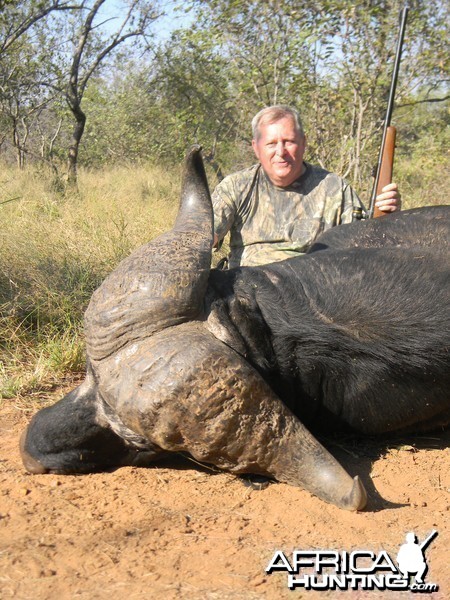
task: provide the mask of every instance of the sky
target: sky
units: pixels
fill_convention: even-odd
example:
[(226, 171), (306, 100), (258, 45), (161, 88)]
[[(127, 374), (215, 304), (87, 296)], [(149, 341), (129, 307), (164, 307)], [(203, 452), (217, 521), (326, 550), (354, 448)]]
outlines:
[[(165, 41), (175, 29), (188, 26), (194, 19), (192, 13), (188, 12), (187, 8), (190, 3), (184, 3), (186, 6), (186, 10), (181, 9), (175, 10), (175, 5), (183, 5), (182, 2), (175, 2), (172, 0), (166, 1), (160, 3), (165, 15), (157, 19), (153, 27), (154, 32), (158, 41)], [(110, 30), (112, 34), (117, 28), (120, 23), (120, 19), (126, 14), (127, 6), (126, 0), (106, 0), (105, 4), (100, 8), (98, 23), (101, 20), (111, 19), (105, 25), (105, 29)]]

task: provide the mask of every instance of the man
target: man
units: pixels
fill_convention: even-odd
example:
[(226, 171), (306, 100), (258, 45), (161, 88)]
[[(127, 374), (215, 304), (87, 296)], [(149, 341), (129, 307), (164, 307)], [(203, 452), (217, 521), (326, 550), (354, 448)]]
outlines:
[[(252, 146), (259, 163), (249, 168), (226, 177), (216, 188), (213, 194), (215, 245), (230, 231), (230, 268), (237, 266), (253, 266), (281, 260), (306, 252), (310, 246), (322, 232), (336, 225), (351, 222), (354, 209), (364, 209), (358, 196), (344, 180), (326, 170), (302, 161), (307, 143), (297, 110), (287, 106), (279, 105), (266, 108), (259, 112), (252, 121), (253, 137)], [(376, 200), (376, 204), (383, 212), (390, 212), (400, 209), (400, 199), (396, 183), (386, 186)]]

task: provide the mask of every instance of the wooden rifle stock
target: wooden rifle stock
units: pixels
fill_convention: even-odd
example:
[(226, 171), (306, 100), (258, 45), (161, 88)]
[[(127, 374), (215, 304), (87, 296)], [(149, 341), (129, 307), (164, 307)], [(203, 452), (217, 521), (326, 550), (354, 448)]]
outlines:
[[(392, 126), (388, 126), (386, 132), (386, 136), (383, 151), (379, 176), (376, 189), (376, 197), (381, 193), (382, 188), (392, 182), (392, 177), (394, 160), (396, 133), (396, 128)], [(383, 211), (379, 210), (377, 206), (374, 206), (373, 217), (376, 218), (385, 215)]]

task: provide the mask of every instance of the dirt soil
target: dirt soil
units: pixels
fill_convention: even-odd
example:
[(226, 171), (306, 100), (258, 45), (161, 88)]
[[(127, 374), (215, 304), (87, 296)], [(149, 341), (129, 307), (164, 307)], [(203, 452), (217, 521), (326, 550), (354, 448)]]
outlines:
[[(369, 494), (369, 507), (363, 512), (354, 514), (331, 506), (300, 489), (275, 482), (260, 490), (246, 486), (242, 479), (223, 472), (214, 472), (179, 457), (148, 469), (122, 468), (113, 472), (79, 476), (26, 475), (17, 449), (20, 434), (38, 406), (36, 401), (5, 401), (0, 409), (0, 597), (32, 600), (76, 598), (87, 599), (236, 599), (335, 598), (399, 599), (428, 597), (434, 600), (450, 598), (449, 542), (450, 432), (379, 441), (344, 437), (325, 442), (352, 475), (359, 474)], [(363, 550), (388, 553), (394, 560), (407, 532), (414, 531), (421, 542), (435, 529), (439, 533), (425, 551), (429, 570), (425, 581), (439, 584), (439, 591), (423, 594), (407, 591), (349, 590), (322, 592), (288, 589), (285, 572), (264, 572), (276, 549), (281, 550), (291, 559), (293, 550)]]

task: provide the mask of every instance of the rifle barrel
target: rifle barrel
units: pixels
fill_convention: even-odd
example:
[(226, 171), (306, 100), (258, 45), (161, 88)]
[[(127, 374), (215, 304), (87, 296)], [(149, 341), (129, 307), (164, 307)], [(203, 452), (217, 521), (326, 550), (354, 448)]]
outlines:
[(396, 89), (401, 58), (403, 44), (406, 26), (407, 17), (409, 8), (405, 5), (400, 14), (400, 30), (397, 42), (396, 54), (395, 59), (390, 89), (386, 115), (384, 122), (383, 133), (378, 159), (376, 173), (369, 206), (369, 218), (373, 218), (374, 206), (379, 182), (386, 139), (387, 130), (390, 125), (392, 115)]

